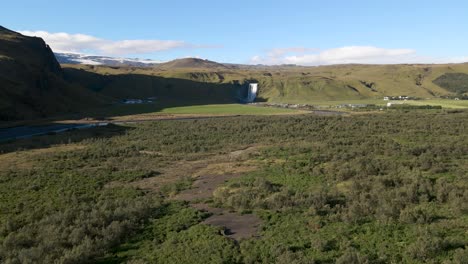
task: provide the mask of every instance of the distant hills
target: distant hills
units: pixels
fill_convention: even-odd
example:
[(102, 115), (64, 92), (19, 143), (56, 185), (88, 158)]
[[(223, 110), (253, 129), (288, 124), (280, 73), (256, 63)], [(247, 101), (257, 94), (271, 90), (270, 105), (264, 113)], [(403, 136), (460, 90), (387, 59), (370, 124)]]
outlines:
[(304, 103), (323, 100), (342, 100), (380, 98), (384, 96), (398, 96), (402, 95), (420, 98), (432, 98), (444, 96), (466, 96), (468, 92), (468, 64), (414, 65), (359, 65), (355, 64), (312, 67), (289, 65), (274, 66), (229, 64), (194, 58), (177, 59), (169, 62), (159, 63), (153, 61), (134, 59), (122, 59), (100, 56), (91, 56), (76, 54), (53, 53), (49, 46), (40, 38), (24, 36), (0, 26), (0, 121), (31, 119), (66, 113), (78, 112), (91, 107), (101, 106), (120, 99), (157, 97), (161, 101), (165, 100), (182, 104), (221, 103), (236, 102), (244, 92), (246, 82), (255, 82), (259, 84), (258, 100), (275, 102)]
[(163, 69), (195, 68), (214, 69), (232, 68), (235, 67), (234, 65), (218, 63), (217, 62), (196, 58), (185, 58), (173, 60), (174, 61), (164, 62), (146, 59), (131, 58), (117, 58), (105, 56), (88, 55), (73, 53), (57, 53), (56, 51), (55, 56), (60, 64), (89, 65), (115, 66), (119, 66), (123, 67), (127, 66), (132, 67), (151, 67)]
[(212, 61), (196, 58), (185, 58), (183, 59), (178, 59), (168, 62), (157, 65), (158, 70), (159, 69), (206, 69), (219, 69), (217, 70), (225, 69), (229, 69), (226, 65)]
[[(69, 78), (79, 83), (84, 80), (76, 75), (77, 71), (91, 73), (114, 80), (100, 85), (101, 91), (109, 96), (119, 97), (132, 95), (134, 97), (139, 95), (144, 96), (153, 93), (161, 95), (162, 91), (172, 92), (172, 96), (184, 96), (176, 91), (195, 90), (202, 86), (213, 86), (234, 89), (241, 89), (242, 85), (249, 82), (259, 82), (259, 100), (278, 102), (303, 103), (324, 100), (351, 100), (381, 98), (385, 96), (398, 96), (403, 95), (418, 98), (432, 98), (450, 96), (460, 96), (467, 93), (465, 86), (468, 82), (468, 64), (422, 65), (340, 65), (313, 67), (291, 66), (256, 66), (223, 64), (210, 61), (195, 59), (183, 59), (148, 67), (139, 68), (131, 67), (118, 67), (75, 65), (65, 65), (65, 73), (75, 72), (74, 76)], [(160, 87), (160, 80), (164, 80), (164, 87)]]

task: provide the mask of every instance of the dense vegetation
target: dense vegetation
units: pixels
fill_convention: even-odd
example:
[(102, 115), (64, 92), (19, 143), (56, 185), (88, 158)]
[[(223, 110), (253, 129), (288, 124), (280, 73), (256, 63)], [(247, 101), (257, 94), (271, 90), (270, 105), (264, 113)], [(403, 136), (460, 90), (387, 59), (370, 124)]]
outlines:
[(443, 75), (434, 80), (434, 83), (450, 91), (462, 95), (460, 94), (468, 93), (468, 74), (462, 73), (447, 73)]
[[(468, 257), (468, 111), (440, 110), (397, 110), (387, 113), (344, 116), (298, 116), (252, 117), (155, 122), (123, 127), (113, 126), (1, 144), (0, 160), (0, 262), (7, 263), (336, 263), (468, 263)], [(226, 183), (214, 190), (214, 197), (202, 202), (245, 214), (252, 213), (263, 219), (262, 227), (258, 237), (236, 241), (226, 238), (220, 228), (201, 224), (208, 214), (195, 209), (185, 202), (168, 199), (170, 195), (190, 187), (190, 178), (176, 179), (172, 182), (156, 180), (170, 169), (178, 170), (177, 164), (225, 154), (248, 146), (260, 147), (248, 157), (258, 165), (258, 169)], [(134, 183), (153, 178), (159, 188), (153, 190), (141, 189)]]

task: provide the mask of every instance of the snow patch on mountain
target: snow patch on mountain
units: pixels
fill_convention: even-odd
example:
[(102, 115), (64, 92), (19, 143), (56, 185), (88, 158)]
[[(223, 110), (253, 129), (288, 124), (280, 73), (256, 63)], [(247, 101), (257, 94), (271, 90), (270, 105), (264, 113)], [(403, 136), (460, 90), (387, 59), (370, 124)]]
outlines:
[(96, 65), (119, 66), (124, 66), (147, 67), (152, 66), (161, 63), (161, 61), (151, 60), (147, 59), (129, 58), (117, 58), (104, 56), (94, 55), (89, 55), (77, 53), (55, 53), (57, 60), (62, 64), (79, 64)]

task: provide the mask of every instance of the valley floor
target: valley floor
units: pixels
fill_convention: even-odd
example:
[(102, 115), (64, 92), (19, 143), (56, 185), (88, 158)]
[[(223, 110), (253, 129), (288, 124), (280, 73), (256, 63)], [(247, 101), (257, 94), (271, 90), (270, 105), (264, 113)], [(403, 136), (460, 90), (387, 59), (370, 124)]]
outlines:
[(0, 262), (5, 263), (465, 263), (468, 256), (468, 178), (468, 112), (464, 110), (387, 110), (378, 114), (350, 115), (286, 115), (244, 116), (118, 124), (25, 139), (0, 144)]

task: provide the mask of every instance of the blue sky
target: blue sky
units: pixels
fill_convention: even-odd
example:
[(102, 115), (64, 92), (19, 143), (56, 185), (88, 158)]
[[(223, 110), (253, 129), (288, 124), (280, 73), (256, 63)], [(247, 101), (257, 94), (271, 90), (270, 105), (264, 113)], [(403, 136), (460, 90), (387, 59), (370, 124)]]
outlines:
[(291, 63), (310, 65), (342, 63), (456, 62), (468, 61), (468, 1), (401, 0), (385, 1), (311, 1), (290, 0), (286, 1), (219, 1), (206, 0), (190, 1), (175, 0), (169, 1), (98, 1), (64, 1), (49, 0), (45, 1), (6, 1), (2, 6), (1, 25), (24, 34), (42, 36), (54, 50), (107, 55), (122, 57), (138, 57), (164, 61), (184, 57), (199, 57), (223, 62), (276, 64)]

